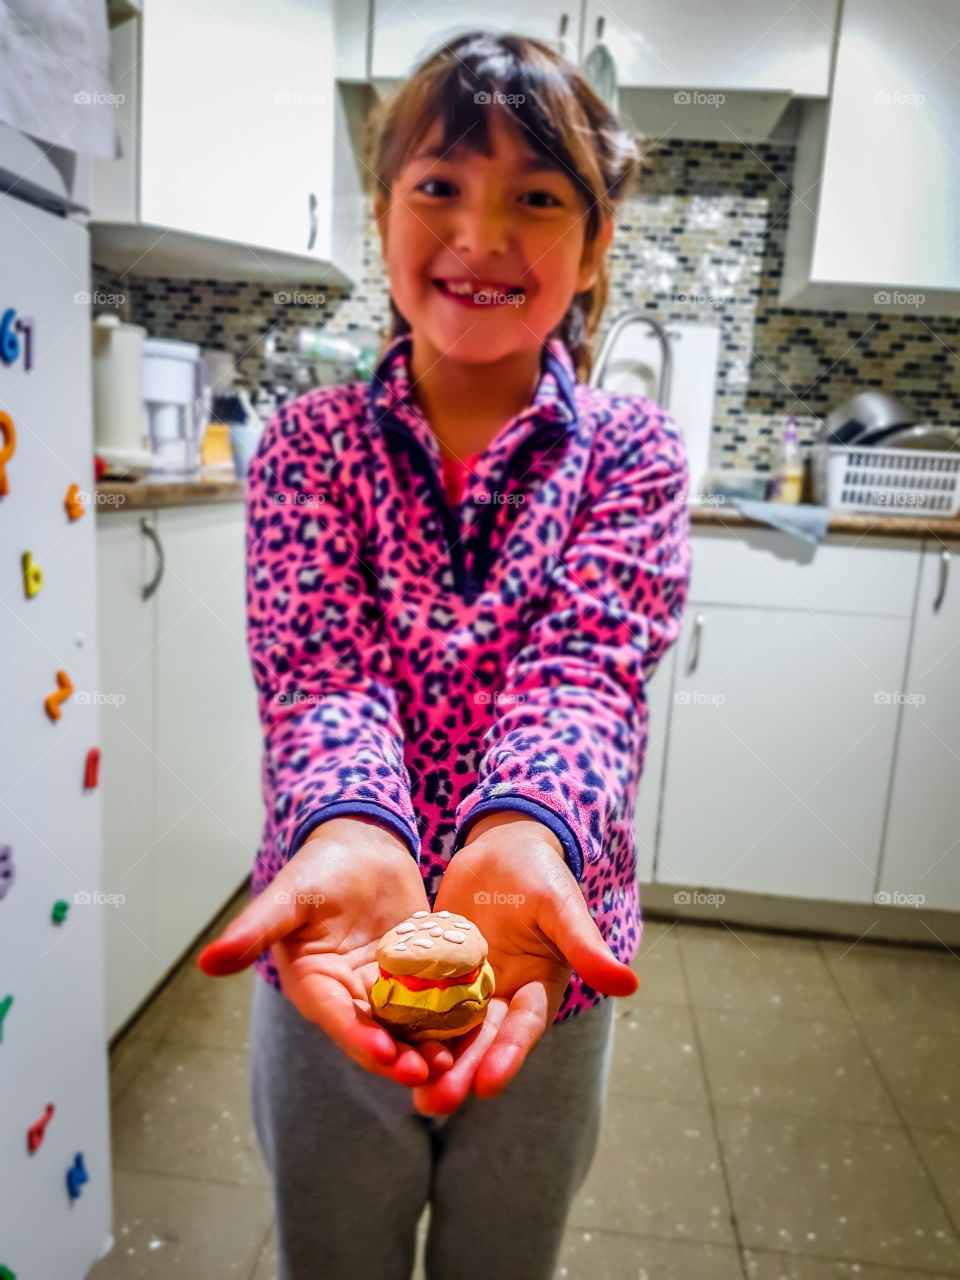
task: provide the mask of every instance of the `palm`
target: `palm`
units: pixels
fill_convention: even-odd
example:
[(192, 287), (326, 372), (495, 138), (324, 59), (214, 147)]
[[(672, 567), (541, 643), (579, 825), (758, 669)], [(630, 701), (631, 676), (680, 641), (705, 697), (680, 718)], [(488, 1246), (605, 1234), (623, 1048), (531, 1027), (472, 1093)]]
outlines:
[(438, 1043), (415, 1049), (397, 1040), (371, 1018), (368, 994), (377, 976), (376, 947), (381, 935), (415, 910), (429, 910), (420, 870), (406, 851), (378, 852), (321, 839), (307, 842), (274, 880), (199, 958), (200, 966), (211, 975), (226, 975), (244, 969), (265, 947), (270, 947), (285, 994), (304, 1017), (322, 1027), (351, 1058), (366, 1069), (410, 1085), (422, 1083), (432, 1071), (444, 1070), (452, 1060), (449, 1050)]
[(606, 994), (630, 994), (636, 987), (636, 975), (612, 956), (589, 913), (579, 886), (556, 849), (534, 835), (537, 824), (528, 823), (511, 830), (489, 830), (457, 852), (444, 874), (434, 910), (450, 909), (474, 921), (487, 940), (489, 956), (497, 987), (483, 1024), (454, 1043), (454, 1063), (441, 1077), (414, 1089), (416, 1105), (425, 1112), (449, 1112), (457, 1107), (471, 1089), (480, 1097), (493, 1097), (509, 1083), (540, 1036), (553, 1021), (574, 968), (596, 989)]

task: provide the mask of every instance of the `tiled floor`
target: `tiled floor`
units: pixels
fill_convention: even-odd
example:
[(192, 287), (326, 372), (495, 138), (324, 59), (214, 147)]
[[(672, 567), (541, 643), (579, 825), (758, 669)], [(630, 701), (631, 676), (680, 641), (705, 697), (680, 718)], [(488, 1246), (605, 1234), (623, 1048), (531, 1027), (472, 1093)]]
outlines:
[[(558, 1277), (573, 1280), (939, 1280), (960, 1274), (960, 964), (953, 954), (834, 940), (819, 941), (712, 926), (647, 921), (636, 968), (642, 980), (638, 994), (618, 1005), (617, 1040), (600, 1152), (572, 1210)], [(190, 959), (120, 1042), (111, 1057), (116, 1249), (90, 1273), (92, 1280), (167, 1280), (174, 1274), (211, 1280), (268, 1280), (275, 1275), (271, 1197), (249, 1113), (246, 1044), (252, 973), (226, 980), (205, 979)], [(240, 899), (208, 933), (212, 937), (243, 904)]]

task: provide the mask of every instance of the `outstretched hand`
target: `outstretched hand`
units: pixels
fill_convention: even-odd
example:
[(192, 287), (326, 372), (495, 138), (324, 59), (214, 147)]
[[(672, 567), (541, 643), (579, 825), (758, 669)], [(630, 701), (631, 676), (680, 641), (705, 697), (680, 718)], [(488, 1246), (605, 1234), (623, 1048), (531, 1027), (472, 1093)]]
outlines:
[(472, 1089), (480, 1098), (492, 1098), (508, 1084), (557, 1013), (573, 970), (596, 991), (613, 996), (631, 995), (639, 984), (633, 969), (615, 959), (590, 914), (581, 889), (564, 860), (559, 840), (546, 826), (519, 813), (502, 812), (479, 820), (445, 871), (433, 909), (461, 913), (474, 922), (486, 938), (497, 987), (482, 1025), (452, 1043), (454, 1063), (435, 1079), (414, 1088), (415, 1105), (424, 1113), (451, 1113)]
[(429, 909), (420, 870), (406, 846), (392, 834), (364, 819), (336, 818), (319, 826), (270, 884), (198, 957), (198, 966), (206, 973), (218, 977), (242, 971), (266, 948), (270, 946), (284, 992), (304, 1017), (320, 1026), (350, 1058), (369, 1071), (409, 1086), (420, 1084), (452, 1063), (451, 1050), (437, 1041), (414, 1047), (396, 1039), (370, 1016), (369, 993), (379, 971), (374, 952), (382, 934), (418, 909)]

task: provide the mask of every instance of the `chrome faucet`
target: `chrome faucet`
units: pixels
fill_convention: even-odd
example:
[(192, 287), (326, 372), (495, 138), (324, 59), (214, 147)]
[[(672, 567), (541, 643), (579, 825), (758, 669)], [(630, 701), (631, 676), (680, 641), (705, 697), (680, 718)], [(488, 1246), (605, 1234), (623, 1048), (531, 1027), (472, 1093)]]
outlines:
[(663, 326), (645, 311), (636, 309), (627, 311), (619, 315), (610, 326), (592, 369), (588, 385), (592, 387), (602, 387), (604, 378), (616, 340), (627, 325), (640, 322), (647, 324), (653, 332), (661, 347), (661, 363), (656, 396), (656, 401), (662, 408), (667, 408), (667, 399), (669, 395), (672, 364), (669, 338)]

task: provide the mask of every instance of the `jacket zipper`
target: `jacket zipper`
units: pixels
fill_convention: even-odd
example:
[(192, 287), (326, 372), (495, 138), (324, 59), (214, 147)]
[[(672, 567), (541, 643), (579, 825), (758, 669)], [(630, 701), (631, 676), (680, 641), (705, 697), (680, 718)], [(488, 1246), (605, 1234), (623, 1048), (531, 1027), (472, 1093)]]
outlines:
[[(389, 431), (399, 438), (417, 470), (426, 478), (446, 534), (456, 590), (467, 604), (473, 604), (479, 595), (490, 567), (488, 563), (490, 544), (497, 514), (496, 503), (488, 503), (478, 519), (477, 542), (472, 571), (468, 573), (466, 569), (466, 559), (458, 525), (441, 489), (429, 455), (409, 430), (397, 423), (381, 421), (382, 429)], [(515, 459), (533, 439), (547, 432), (569, 431), (571, 423), (564, 428), (559, 422), (547, 422), (533, 429), (507, 457), (500, 484), (506, 486)], [(478, 574), (478, 566), (483, 570)]]

